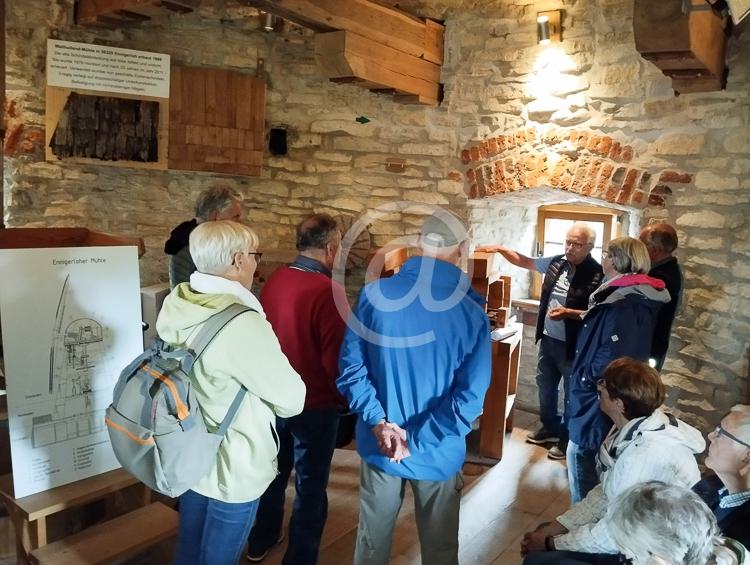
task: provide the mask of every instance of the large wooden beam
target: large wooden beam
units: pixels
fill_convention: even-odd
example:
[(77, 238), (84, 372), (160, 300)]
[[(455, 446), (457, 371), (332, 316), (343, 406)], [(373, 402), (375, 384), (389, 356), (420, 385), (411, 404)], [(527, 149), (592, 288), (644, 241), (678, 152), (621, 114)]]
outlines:
[(406, 95), (410, 98), (402, 100), (434, 105), (439, 103), (440, 81), (440, 67), (435, 64), (378, 43), (372, 40), (348, 31), (339, 31), (327, 33), (318, 33), (315, 38), (316, 59), (328, 78), (337, 82), (352, 82), (360, 86), (370, 89), (395, 91), (395, 95)]
[(103, 21), (107, 22), (118, 21), (135, 21), (147, 19), (164, 14), (175, 13), (183, 13), (192, 12), (197, 0), (78, 0), (76, 7), (76, 23), (82, 25), (97, 24)]
[(691, 0), (688, 12), (683, 12), (684, 5), (682, 0), (634, 0), (633, 28), (636, 48), (643, 57), (656, 65), (666, 75), (673, 79), (673, 88), (679, 92), (699, 92), (722, 89), (725, 65), (725, 53), (727, 38), (724, 32), (725, 21), (710, 9), (709, 5), (703, 0)]
[(341, 30), (352, 32), (381, 44), (416, 57), (438, 64), (443, 63), (443, 38), (444, 26), (434, 21), (418, 18), (400, 10), (379, 4), (370, 0), (246, 0), (249, 4), (320, 32), (327, 32)]

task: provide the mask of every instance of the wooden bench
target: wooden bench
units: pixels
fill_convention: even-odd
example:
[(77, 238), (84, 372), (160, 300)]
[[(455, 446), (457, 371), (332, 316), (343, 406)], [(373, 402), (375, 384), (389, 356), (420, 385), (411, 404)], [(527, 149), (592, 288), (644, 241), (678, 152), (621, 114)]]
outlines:
[(30, 562), (39, 565), (89, 565), (105, 563), (140, 552), (176, 534), (178, 526), (178, 513), (160, 502), (155, 502), (106, 522), (93, 526), (73, 535), (34, 550), (30, 553)]

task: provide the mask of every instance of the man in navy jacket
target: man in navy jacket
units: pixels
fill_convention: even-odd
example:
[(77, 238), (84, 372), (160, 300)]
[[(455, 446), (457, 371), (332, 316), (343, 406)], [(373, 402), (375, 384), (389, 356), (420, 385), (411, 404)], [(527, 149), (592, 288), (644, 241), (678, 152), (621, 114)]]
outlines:
[(472, 290), (469, 280), (456, 265), (467, 252), (466, 232), (459, 220), (445, 211), (426, 219), (420, 237), (421, 257), (411, 257), (394, 277), (367, 284), (349, 321), (342, 348), (338, 389), (349, 399), (350, 409), (360, 415), (357, 431), (357, 449), (362, 459), (359, 527), (354, 561), (356, 565), (388, 564), (394, 526), (402, 501), (406, 481), (411, 484), (415, 497), (415, 515), (421, 543), (422, 561), (431, 565), (458, 564), (458, 519), (462, 482), (461, 471), (465, 456), (465, 436), (480, 413), (491, 375), (489, 325), (480, 297)]

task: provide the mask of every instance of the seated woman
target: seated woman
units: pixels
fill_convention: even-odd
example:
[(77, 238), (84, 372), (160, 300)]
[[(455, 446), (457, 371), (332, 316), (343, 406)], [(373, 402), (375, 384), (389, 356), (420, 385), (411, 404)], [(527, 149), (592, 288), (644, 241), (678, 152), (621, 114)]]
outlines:
[(634, 486), (619, 497), (610, 509), (607, 520), (609, 532), (620, 551), (635, 565), (670, 565), (739, 564), (748, 562), (747, 550), (737, 541), (720, 537), (715, 516), (697, 494), (687, 488), (668, 485), (655, 481)]
[(599, 408), (596, 385), (610, 361), (626, 356), (645, 361), (650, 357), (651, 340), (659, 309), (670, 299), (664, 282), (646, 275), (651, 267), (647, 247), (636, 238), (622, 237), (611, 241), (603, 253), (602, 266), (606, 280), (589, 298), (589, 308), (583, 315), (583, 326), (579, 334), (570, 379), (570, 388), (565, 415), (570, 437), (566, 456), (572, 503), (579, 502), (598, 482), (596, 470), (596, 454), (612, 422)]
[(187, 345), (211, 316), (234, 303), (241, 303), (256, 311), (241, 314), (225, 326), (213, 340), (194, 366), (192, 382), (208, 429), (215, 430), (223, 419), (240, 386), (245, 385), (247, 392), (219, 448), (213, 469), (192, 488), (180, 497), (180, 512), (176, 564), (237, 564), (258, 507), (258, 500), (276, 475), (277, 439), (274, 428), (276, 416), (289, 417), (302, 412), (306, 388), (281, 351), (279, 343), (264, 315), (260, 304), (250, 291), (260, 254), (257, 250), (258, 238), (250, 228), (230, 220), (200, 223), (190, 235), (189, 246), (197, 271), (191, 275), (189, 283), (178, 284), (165, 300), (157, 321), (158, 335), (169, 344), (181, 346)]
[(600, 409), (615, 423), (598, 451), (598, 461), (601, 483), (591, 490), (584, 500), (574, 505), (554, 521), (526, 534), (522, 543), (522, 551), (527, 553), (526, 564), (573, 562), (596, 563), (618, 563), (618, 550), (610, 536), (604, 519), (609, 505), (621, 493), (636, 484), (654, 480), (689, 487), (696, 483), (701, 476), (694, 456), (705, 449), (705, 441), (699, 431), (659, 409), (664, 399), (664, 387), (656, 371), (644, 363), (628, 358), (614, 360), (607, 368), (598, 384)]

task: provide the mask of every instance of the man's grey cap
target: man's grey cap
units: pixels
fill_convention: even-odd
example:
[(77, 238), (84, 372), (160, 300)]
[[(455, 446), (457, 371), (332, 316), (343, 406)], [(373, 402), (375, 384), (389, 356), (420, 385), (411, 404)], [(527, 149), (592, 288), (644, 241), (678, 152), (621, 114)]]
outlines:
[(462, 242), (466, 236), (466, 231), (459, 219), (446, 213), (444, 218), (434, 214), (425, 219), (421, 231), (422, 244), (432, 247), (439, 248), (443, 248), (455, 246)]

